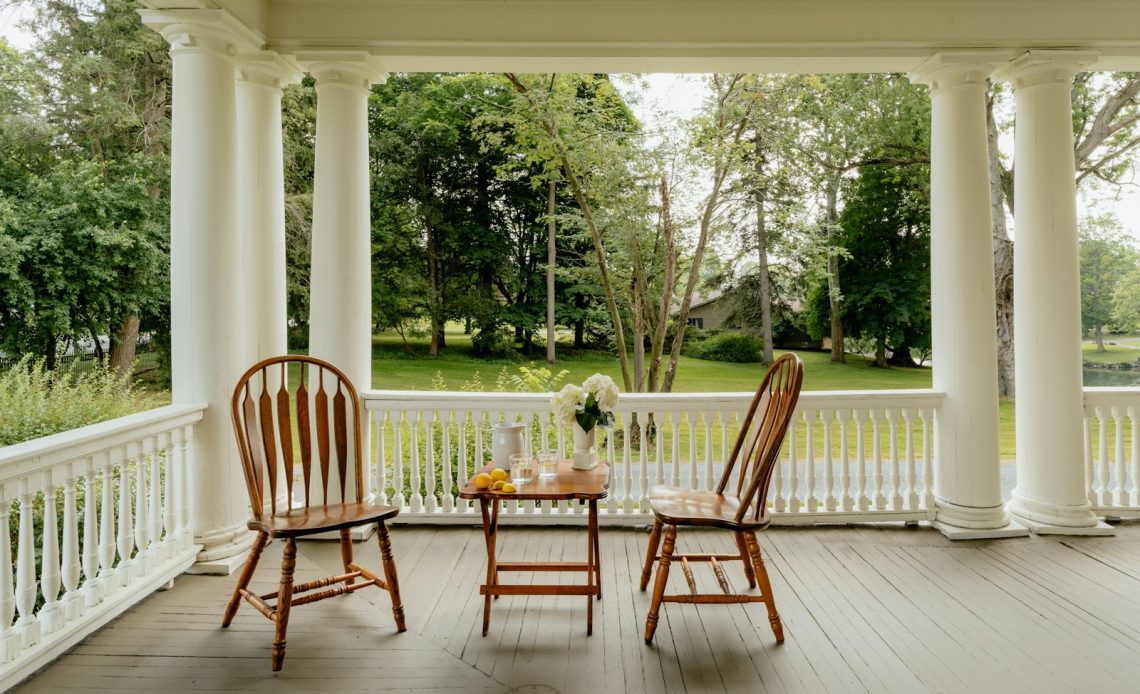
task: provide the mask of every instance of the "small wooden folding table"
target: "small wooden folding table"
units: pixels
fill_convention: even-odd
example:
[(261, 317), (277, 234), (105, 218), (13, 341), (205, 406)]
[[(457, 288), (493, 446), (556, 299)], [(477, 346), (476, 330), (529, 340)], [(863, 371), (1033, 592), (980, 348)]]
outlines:
[[(594, 469), (587, 471), (573, 470), (569, 460), (559, 461), (558, 478), (550, 480), (539, 479), (536, 475), (533, 481), (522, 486), (513, 494), (476, 489), (473, 478), (469, 480), (460, 492), (460, 498), (480, 501), (488, 558), (486, 583), (480, 586), (480, 594), (484, 596), (483, 636), (487, 635), (490, 622), (491, 599), (503, 595), (576, 595), (587, 596), (587, 635), (592, 634), (593, 612), (593, 598), (601, 599), (601, 581), (598, 522), (598, 502), (608, 495), (609, 472), (608, 463), (602, 462)], [(587, 533), (587, 560), (583, 562), (529, 562), (523, 561), (501, 562), (496, 559), (496, 540), (500, 501), (577, 501), (588, 504)], [(586, 572), (586, 584), (569, 585), (549, 584), (505, 584), (500, 582), (499, 574), (506, 571), (525, 572)], [(494, 466), (488, 466), (477, 472), (489, 472)]]

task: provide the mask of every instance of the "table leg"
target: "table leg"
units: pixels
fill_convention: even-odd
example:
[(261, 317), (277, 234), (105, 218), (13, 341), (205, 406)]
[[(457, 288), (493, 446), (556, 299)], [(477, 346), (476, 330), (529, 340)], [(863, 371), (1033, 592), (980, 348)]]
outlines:
[[(602, 596), (601, 563), (600, 560), (600, 534), (597, 521), (595, 519), (593, 536), (594, 558), (594, 562), (596, 582), (598, 589), (597, 599), (600, 600)], [(596, 505), (596, 502), (591, 502), (592, 505)]]
[[(595, 574), (597, 546), (596, 538), (597, 530), (597, 503), (594, 499), (589, 501), (588, 526), (587, 578), (587, 586), (592, 589), (595, 585)], [(593, 608), (594, 598), (592, 594), (587, 594), (587, 635), (592, 635), (593, 619)]]
[[(480, 499), (480, 503), (488, 558), (487, 569), (487, 586), (497, 584), (496, 551), (496, 540), (498, 505), (494, 500)], [(489, 630), (491, 602), (492, 595), (485, 595), (482, 636), (486, 636)]]

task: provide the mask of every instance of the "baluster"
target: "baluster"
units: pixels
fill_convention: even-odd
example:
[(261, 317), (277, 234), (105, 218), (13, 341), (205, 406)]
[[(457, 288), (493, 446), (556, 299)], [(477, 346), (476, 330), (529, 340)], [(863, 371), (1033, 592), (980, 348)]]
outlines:
[(383, 410), (376, 410), (373, 414), (377, 438), (376, 455), (376, 466), (378, 481), (378, 486), (376, 491), (377, 503), (383, 505), (389, 505), (387, 458), (387, 428), (386, 424), (387, 412)]
[(455, 499), (453, 495), (453, 473), (451, 443), (451, 411), (444, 411), (439, 414), (442, 423), (443, 461), (442, 469), (444, 477), (443, 484), (443, 512), (449, 514), (455, 511)]
[(697, 439), (695, 425), (695, 419), (698, 414), (692, 411), (688, 411), (684, 413), (685, 424), (689, 435), (689, 454), (688, 458), (689, 472), (689, 481), (688, 488), (692, 490), (698, 489), (697, 466)]
[(886, 497), (884, 491), (884, 468), (882, 454), (882, 445), (880, 428), (882, 413), (877, 409), (870, 409), (872, 424), (873, 446), (873, 478), (874, 504), (876, 510), (884, 510), (886, 506)]
[(647, 413), (640, 410), (637, 414), (637, 425), (639, 432), (639, 458), (640, 484), (639, 507), (642, 514), (650, 511), (648, 500), (649, 471), (648, 466), (648, 440)]
[(133, 543), (133, 521), (131, 503), (131, 462), (138, 454), (131, 452), (137, 444), (128, 444), (127, 457), (121, 461), (119, 466), (120, 482), (119, 494), (118, 537), (117, 547), (120, 559), (118, 571), (122, 585), (129, 585), (137, 575), (132, 557)]
[(15, 610), (13, 571), (10, 536), (10, 520), (11, 502), (6, 499), (0, 499), (0, 533), (0, 663), (9, 662), (14, 659), (19, 650), (20, 642), (19, 634), (12, 626)]
[(898, 408), (889, 408), (886, 412), (889, 424), (890, 440), (890, 481), (892, 492), (890, 503), (892, 510), (901, 510), (902, 505), (900, 461), (897, 430), (898, 418)]
[(1115, 480), (1114, 501), (1117, 506), (1126, 506), (1128, 496), (1126, 486), (1126, 461), (1124, 455), (1124, 435), (1121, 412), (1119, 407), (1112, 407), (1112, 415), (1114, 420), (1115, 466)]
[[(464, 409), (457, 412), (458, 446), (457, 468), (459, 474), (457, 484), (461, 487), (465, 486), (468, 480), (468, 467), (466, 455), (467, 447), (468, 410)], [(463, 499), (459, 499), (459, 512), (466, 513), (470, 508), (470, 501)]]
[(407, 414), (405, 410), (400, 410), (397, 417), (393, 419), (393, 435), (395, 448), (394, 452), (393, 469), (395, 505), (403, 510), (407, 508), (407, 503), (404, 486), (403, 426), (406, 420)]
[(1099, 488), (1099, 506), (1105, 507), (1110, 505), (1109, 476), (1109, 466), (1107, 452), (1107, 435), (1106, 418), (1102, 407), (1097, 406), (1095, 410), (1098, 424), (1098, 466)]
[(677, 413), (677, 419), (674, 419), (674, 412), (670, 411), (666, 413), (671, 437), (671, 484), (674, 486), (680, 486), (680, 442), (679, 435), (680, 413)]
[(788, 513), (799, 513), (801, 504), (799, 494), (799, 480), (797, 454), (797, 437), (798, 417), (793, 413), (787, 435), (790, 446), (789, 451), (789, 490)]
[(425, 435), (426, 441), (425, 484), (426, 511), (433, 514), (436, 510), (437, 506), (435, 471), (436, 464), (435, 447), (435, 412), (430, 410), (424, 413), (426, 417)]
[(817, 414), (815, 410), (805, 410), (803, 414), (805, 425), (805, 434), (806, 438), (805, 445), (806, 485), (806, 498), (807, 512), (814, 513), (818, 507), (816, 474), (815, 469), (814, 440), (814, 421)]
[(159, 544), (161, 540), (162, 524), (160, 476), (160, 449), (156, 446), (158, 438), (153, 436), (146, 439), (151, 448), (150, 454), (148, 526), (147, 538), (148, 542), (147, 551), (152, 554), (158, 554)]
[(18, 533), (15, 601), (19, 617), (15, 625), (20, 637), (21, 647), (25, 649), (35, 645), (39, 639), (39, 623), (34, 613), (37, 591), (35, 569), (35, 549), (33, 529), (33, 495), (29, 490), (28, 481), (22, 478), (19, 482), (19, 497), (20, 505)]
[(701, 414), (701, 423), (705, 425), (705, 479), (701, 479), (701, 489), (709, 489), (712, 484), (712, 420), (717, 415), (704, 410)]
[(114, 570), (115, 550), (115, 519), (113, 503), (113, 475), (111, 459), (108, 453), (101, 454), (102, 464), (100, 471), (100, 478), (102, 490), (99, 549), (100, 577), (101, 586), (107, 587), (102, 595), (112, 592), (116, 588), (122, 585), (122, 580)]
[(52, 633), (62, 622), (58, 613), (60, 607), (58, 599), (61, 584), (57, 494), (58, 487), (53, 485), (51, 471), (42, 473), (43, 505), (43, 528), (41, 551), (40, 589), (44, 599), (44, 604), (37, 615), (44, 635)]
[(834, 491), (835, 486), (834, 473), (834, 466), (831, 437), (832, 420), (835, 414), (833, 410), (825, 409), (820, 412), (823, 431), (824, 461), (825, 507), (826, 511), (836, 511), (837, 503)]
[(1127, 410), (1131, 426), (1132, 455), (1131, 456), (1131, 475), (1132, 479), (1131, 490), (1131, 506), (1140, 506), (1140, 422), (1138, 422), (1136, 409), (1130, 406)]
[(787, 501), (784, 495), (783, 475), (784, 459), (784, 448), (787, 444), (786, 438), (784, 443), (783, 443), (774, 463), (772, 485), (774, 489), (774, 495), (772, 505), (775, 512), (784, 512), (787, 507)]
[(856, 501), (858, 510), (865, 511), (869, 509), (870, 503), (867, 492), (866, 456), (864, 435), (867, 416), (863, 410), (855, 410), (853, 413), (856, 419), (856, 437), (857, 455), (856, 459), (857, 473), (857, 484)]
[(1092, 413), (1086, 405), (1084, 420), (1083, 432), (1085, 456), (1085, 476), (1087, 496), (1091, 505), (1096, 506), (1094, 463), (1092, 447), (1091, 422)]
[(623, 477), (623, 495), (624, 511), (627, 515), (634, 511), (634, 501), (633, 497), (631, 441), (633, 434), (632, 412), (623, 416), (623, 466), (624, 470)]
[(168, 559), (173, 555), (176, 532), (175, 506), (173, 502), (174, 476), (174, 458), (171, 432), (165, 432), (160, 439), (160, 445), (163, 451), (164, 471), (163, 490), (162, 539), (163, 556)]
[(646, 423), (645, 435), (650, 436), (654, 439), (655, 460), (654, 471), (654, 484), (659, 485), (664, 483), (665, 479), (665, 475), (664, 466), (665, 466), (663, 441), (665, 434), (663, 425), (658, 420), (658, 413), (650, 413)]
[(132, 458), (135, 462), (135, 498), (134, 541), (136, 549), (136, 576), (149, 574), (150, 556), (146, 552), (148, 544), (147, 530), (148, 526), (148, 506), (146, 472), (148, 459), (153, 452), (153, 448), (149, 445), (150, 441), (149, 437), (144, 439), (142, 444), (134, 443), (136, 455)]
[(710, 489), (718, 484), (729, 454), (731, 450), (729, 442), (729, 431), (733, 418), (733, 413), (726, 411), (722, 411), (719, 416), (721, 424), (721, 444), (720, 455), (718, 456), (719, 470), (715, 477), (710, 474)]
[(194, 430), (192, 426), (187, 426), (182, 429), (180, 436), (178, 475), (176, 495), (179, 506), (179, 519), (178, 524), (182, 548), (188, 549), (194, 545), (192, 518), (192, 496), (194, 468), (191, 447), (193, 442)]
[[(607, 461), (609, 468), (609, 492), (604, 509), (608, 515), (616, 515), (620, 508), (620, 500), (618, 497), (617, 491), (614, 487), (614, 482), (617, 478), (616, 471), (616, 463), (617, 463), (614, 439), (614, 432), (616, 429), (616, 422), (610, 428), (606, 437)], [(543, 502), (543, 512), (549, 512), (551, 506), (550, 502)], [(544, 444), (546, 440), (544, 435)]]
[(82, 607), (81, 596), (76, 592), (79, 584), (80, 574), (79, 536), (76, 500), (76, 479), (70, 476), (64, 484), (64, 502), (62, 544), (61, 577), (64, 591), (63, 604), (63, 616), (65, 620), (72, 620), (78, 617)]
[(935, 501), (933, 491), (933, 450), (931, 434), (935, 417), (933, 408), (923, 408), (920, 413), (922, 420), (922, 438), (924, 505), (926, 512), (931, 513), (935, 508)]
[(836, 412), (839, 422), (840, 444), (840, 466), (841, 508), (845, 511), (851, 511), (854, 507), (854, 502), (851, 492), (852, 483), (849, 452), (850, 444), (848, 433), (848, 424), (852, 414), (851, 410), (841, 409)]
[(419, 429), (422, 413), (418, 410), (410, 413), (410, 488), (411, 492), (410, 513), (418, 513), (422, 511), (424, 502), (424, 496), (421, 487), (420, 456), (420, 444)]
[(88, 458), (85, 465), (84, 482), (84, 522), (82, 556), (84, 606), (93, 608), (101, 599), (101, 581), (98, 577), (99, 562), (98, 545), (98, 512), (94, 458)]
[(907, 487), (907, 501), (908, 509), (913, 511), (918, 509), (918, 501), (913, 421), (913, 411), (908, 408), (903, 410), (906, 435), (906, 453), (907, 475), (906, 483)]

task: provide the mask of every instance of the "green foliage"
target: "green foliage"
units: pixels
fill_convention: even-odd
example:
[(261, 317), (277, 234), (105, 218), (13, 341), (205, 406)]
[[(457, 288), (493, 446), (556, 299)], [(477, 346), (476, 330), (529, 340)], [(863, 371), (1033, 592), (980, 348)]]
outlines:
[(528, 393), (546, 393), (556, 391), (569, 373), (565, 368), (555, 374), (548, 367), (538, 367), (518, 366), (518, 374), (507, 374), (505, 367), (497, 382), (498, 390), (503, 391), (509, 390)]
[(763, 344), (761, 339), (752, 334), (733, 332), (723, 332), (702, 340), (691, 348), (690, 356), (700, 359), (715, 361), (741, 363), (749, 363), (761, 361)]
[(47, 370), (42, 360), (25, 357), (10, 368), (0, 372), (0, 410), (4, 415), (0, 420), (0, 447), (61, 432), (146, 409), (151, 402), (133, 391), (129, 380), (102, 367), (82, 372), (67, 369)]
[(1085, 219), (1080, 230), (1079, 249), (1081, 280), (1081, 306), (1082, 328), (1087, 333), (1091, 332), (1100, 344), (1104, 327), (1118, 327), (1115, 318), (1120, 317), (1119, 327), (1125, 327), (1136, 318), (1129, 306), (1131, 296), (1140, 292), (1135, 286), (1137, 272), (1140, 268), (1140, 255), (1131, 237), (1125, 232), (1116, 218), (1110, 214)]

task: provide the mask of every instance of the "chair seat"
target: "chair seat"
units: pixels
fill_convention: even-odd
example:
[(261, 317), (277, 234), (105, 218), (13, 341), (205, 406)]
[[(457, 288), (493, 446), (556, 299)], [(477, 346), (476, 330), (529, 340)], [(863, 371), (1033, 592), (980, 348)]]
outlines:
[(248, 527), (253, 530), (266, 532), (272, 537), (295, 537), (370, 523), (395, 517), (399, 512), (399, 507), (375, 505), (366, 503), (346, 503), (295, 509), (249, 522)]
[(717, 527), (733, 530), (760, 530), (766, 528), (771, 521), (766, 504), (759, 519), (753, 519), (749, 514), (741, 523), (735, 519), (741, 503), (737, 497), (709, 491), (696, 491), (668, 485), (656, 485), (650, 489), (648, 498), (652, 509), (656, 516), (666, 523), (674, 525)]

